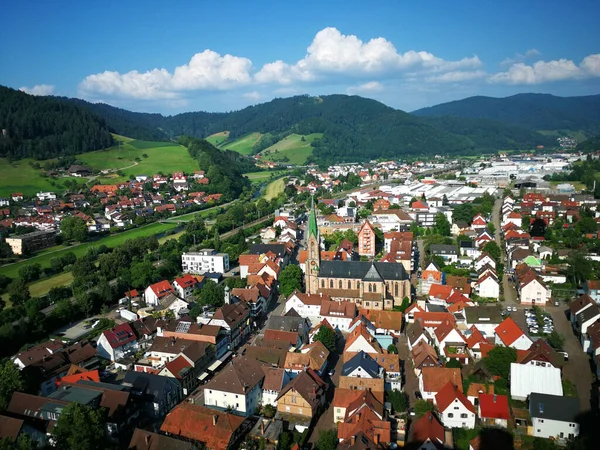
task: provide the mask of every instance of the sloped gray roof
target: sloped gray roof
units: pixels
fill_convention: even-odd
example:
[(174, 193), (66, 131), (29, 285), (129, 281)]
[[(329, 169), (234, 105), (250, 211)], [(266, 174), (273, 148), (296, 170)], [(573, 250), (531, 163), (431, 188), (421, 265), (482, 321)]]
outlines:
[(319, 272), (319, 277), (343, 278), (360, 279), (364, 279), (373, 264), (382, 280), (407, 280), (408, 276), (402, 263), (392, 263), (374, 262), (376, 263), (357, 261), (322, 261)]
[(359, 367), (368, 375), (372, 378), (378, 378), (380, 367), (376, 361), (369, 355), (363, 351), (360, 351), (353, 357), (343, 365), (342, 372), (342, 376), (346, 376), (351, 373)]
[(569, 397), (537, 393), (532, 393), (530, 397), (530, 413), (531, 417), (574, 423), (577, 422), (577, 417), (580, 412), (580, 403), (578, 397)]
[(379, 282), (383, 281), (383, 280), (376, 267), (373, 263), (363, 278), (363, 280), (368, 281), (379, 281)]

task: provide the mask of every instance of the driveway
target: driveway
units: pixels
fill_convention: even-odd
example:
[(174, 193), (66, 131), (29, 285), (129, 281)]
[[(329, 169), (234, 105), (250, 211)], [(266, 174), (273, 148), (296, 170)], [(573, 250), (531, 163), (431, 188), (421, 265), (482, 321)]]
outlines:
[(406, 336), (402, 335), (398, 341), (397, 345), (400, 358), (404, 363), (404, 384), (402, 389), (409, 397), (409, 402), (412, 407), (416, 401), (415, 392), (419, 387), (418, 380), (414, 372), (412, 360), (408, 346)]

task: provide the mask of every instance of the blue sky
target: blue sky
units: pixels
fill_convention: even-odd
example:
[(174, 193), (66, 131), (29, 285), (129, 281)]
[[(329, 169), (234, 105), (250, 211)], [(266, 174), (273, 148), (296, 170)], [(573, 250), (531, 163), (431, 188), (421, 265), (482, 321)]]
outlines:
[(321, 95), (335, 93), (355, 94), (377, 99), (393, 107), (409, 111), (426, 106), (475, 95), (505, 96), (523, 92), (542, 92), (565, 96), (600, 94), (600, 3), (595, 0), (462, 1), (354, 0), (336, 1), (184, 0), (170, 1), (106, 0), (101, 2), (16, 0), (4, 5), (0, 41), (3, 45), (0, 61), (0, 83), (38, 95), (55, 94), (103, 102), (133, 110), (171, 114), (193, 110), (225, 111), (296, 94)]

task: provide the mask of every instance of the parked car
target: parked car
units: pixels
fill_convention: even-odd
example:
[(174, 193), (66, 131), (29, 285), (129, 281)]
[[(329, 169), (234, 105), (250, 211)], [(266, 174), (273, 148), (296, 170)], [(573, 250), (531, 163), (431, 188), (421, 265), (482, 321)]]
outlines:
[(418, 391), (415, 391), (415, 395), (416, 399), (422, 399), (422, 395), (420, 391), (416, 390)]
[(334, 375), (335, 371), (335, 369), (332, 369), (328, 374), (330, 377)]
[(565, 361), (569, 361), (569, 357), (567, 352), (563, 351), (561, 352), (557, 352), (563, 356)]
[(557, 300), (555, 301), (554, 302), (554, 306), (558, 306), (556, 307), (560, 306), (560, 302)]

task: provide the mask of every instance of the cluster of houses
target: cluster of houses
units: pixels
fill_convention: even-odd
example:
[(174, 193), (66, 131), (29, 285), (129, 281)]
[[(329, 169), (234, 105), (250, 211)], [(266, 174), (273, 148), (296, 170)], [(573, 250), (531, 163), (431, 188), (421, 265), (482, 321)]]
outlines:
[[(0, 198), (0, 206), (5, 206), (0, 211), (0, 229), (13, 229), (17, 227), (31, 227), (41, 231), (58, 231), (62, 218), (76, 216), (84, 220), (90, 232), (105, 232), (114, 227), (121, 228), (132, 225), (136, 217), (151, 217), (157, 214), (173, 214), (205, 204), (219, 202), (222, 195), (217, 193), (208, 194), (200, 189), (210, 183), (203, 171), (195, 171), (193, 175), (187, 176), (180, 172), (173, 173), (170, 177), (159, 175), (149, 176), (139, 175), (133, 180), (110, 185), (95, 185), (89, 189), (83, 189), (74, 193), (67, 193), (61, 197), (53, 192), (40, 192), (31, 198), (27, 198), (21, 193), (14, 193), (8, 198)], [(12, 203), (14, 208), (8, 208)]]
[[(570, 312), (570, 321), (577, 336), (579, 336), (583, 351), (589, 355), (596, 373), (596, 377), (600, 380), (600, 303), (598, 298), (594, 298), (587, 294), (584, 294), (569, 304)], [(599, 285), (598, 281), (590, 281), (585, 284), (591, 289)]]
[[(564, 397), (561, 373), (565, 357), (551, 348), (543, 339), (532, 341), (519, 327), (511, 317), (504, 318), (496, 307), (474, 307), (458, 312), (436, 312), (422, 309), (415, 303), (406, 312), (405, 320), (409, 323), (405, 331), (412, 360), (412, 368), (418, 380), (419, 391), (423, 399), (434, 402), (439, 412), (439, 423), (447, 428), (473, 428), (477, 425), (508, 427), (508, 425), (530, 427), (532, 436), (556, 439), (563, 442), (576, 436), (580, 430), (576, 419), (580, 411), (579, 399), (572, 397)], [(514, 400), (530, 403), (526, 412), (510, 405), (509, 396), (494, 392), (495, 378), (481, 361), (497, 346), (509, 347), (516, 350), (518, 360), (510, 366), (510, 397)], [(453, 358), (463, 363), (472, 362), (468, 385), (464, 382), (460, 369), (446, 366)], [(428, 439), (434, 443), (447, 444), (439, 427), (435, 427)], [(419, 432), (420, 428), (417, 421), (411, 428)]]

